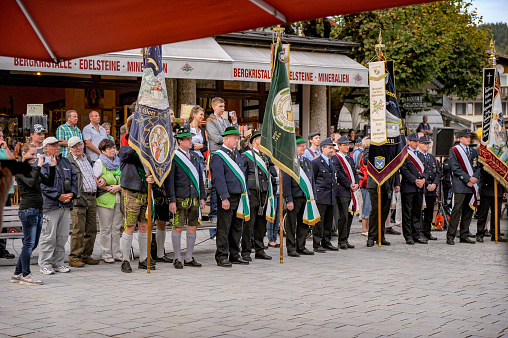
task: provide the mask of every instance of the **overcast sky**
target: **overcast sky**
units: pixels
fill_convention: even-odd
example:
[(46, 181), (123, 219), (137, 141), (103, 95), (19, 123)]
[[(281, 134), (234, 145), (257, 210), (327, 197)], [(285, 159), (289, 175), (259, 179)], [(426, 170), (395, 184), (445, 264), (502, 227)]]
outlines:
[(474, 7), (476, 7), (478, 15), (483, 16), (483, 23), (494, 23), (501, 22), (508, 23), (508, 0), (473, 0), (472, 2)]

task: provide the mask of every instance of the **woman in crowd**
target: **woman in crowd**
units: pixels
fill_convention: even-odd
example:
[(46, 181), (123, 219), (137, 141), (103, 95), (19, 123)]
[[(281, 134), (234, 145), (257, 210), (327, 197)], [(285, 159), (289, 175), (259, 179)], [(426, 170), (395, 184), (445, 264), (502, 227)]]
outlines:
[(104, 122), (102, 125), (102, 126), (106, 131), (107, 136), (108, 134), (108, 139), (112, 140), (113, 141), (114, 141), (114, 137), (111, 134), (111, 124), (107, 122)]
[[(54, 156), (50, 157), (40, 156), (37, 161), (37, 165), (32, 167), (31, 173), (27, 176), (20, 174), (15, 174), (21, 197), (18, 214), (22, 224), (23, 240), (23, 246), (15, 270), (14, 274), (11, 278), (11, 282), (26, 285), (42, 285), (43, 282), (34, 278), (31, 273), (30, 266), (30, 260), (33, 250), (37, 247), (41, 232), (43, 221), (43, 201), (40, 189), (41, 182), (52, 187), (54, 181), (56, 160)], [(28, 161), (29, 165), (33, 165), (37, 158), (37, 149), (35, 145), (26, 143), (22, 148), (22, 161)], [(40, 173), (41, 168), (45, 162), (48, 162), (50, 169), (48, 178), (46, 180)]]
[(121, 262), (123, 261), (122, 252), (120, 246), (120, 240), (123, 223), (123, 215), (121, 209), (121, 194), (120, 179), (121, 175), (120, 164), (120, 159), (116, 153), (114, 140), (105, 139), (100, 142), (98, 149), (101, 153), (98, 160), (94, 164), (93, 171), (97, 181), (101, 178), (105, 179), (106, 184), (99, 187), (97, 195), (97, 212), (99, 220), (100, 232), (100, 242), (102, 260), (107, 263), (114, 263), (115, 260)]
[[(363, 157), (365, 152), (360, 155), (360, 159), (358, 160), (361, 164), (359, 173), (360, 183), (360, 188), (362, 196), (363, 201), (361, 213), (362, 225), (362, 231), (361, 236), (368, 236), (369, 222), (369, 216), (371, 209), (371, 204), (370, 197), (369, 193), (367, 189), (367, 180), (368, 176), (367, 171), (367, 165), (363, 164)], [(370, 146), (370, 139), (367, 137), (365, 137), (362, 142), (363, 150)]]
[(192, 139), (193, 144), (191, 150), (194, 151), (200, 160), (201, 169), (205, 170), (204, 169), (205, 152), (206, 154), (208, 147), (207, 134), (203, 127), (199, 124), (203, 121), (205, 116), (205, 112), (203, 108), (197, 105), (192, 108), (190, 113), (189, 122), (185, 127), (188, 127), (191, 132), (196, 135)]

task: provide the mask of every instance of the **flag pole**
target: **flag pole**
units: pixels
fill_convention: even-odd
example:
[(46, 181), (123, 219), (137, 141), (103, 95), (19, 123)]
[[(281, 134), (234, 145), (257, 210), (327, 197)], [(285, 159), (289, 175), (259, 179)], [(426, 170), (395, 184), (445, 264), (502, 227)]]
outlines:
[(279, 232), (280, 252), (280, 262), (282, 265), (283, 261), (283, 196), (282, 175), (282, 170), (279, 169)]
[[(151, 251), (151, 247), (152, 225), (152, 183), (148, 183), (148, 195), (147, 199), (148, 207), (148, 236), (147, 242), (148, 240), (147, 249), (147, 273), (150, 273), (150, 267)], [(149, 175), (151, 175), (151, 171), (149, 169)]]
[[(381, 186), (378, 182), (378, 190), (377, 188), (378, 196), (378, 247), (381, 247), (381, 240), (382, 236), (381, 231), (382, 227), (381, 214)], [(382, 33), (380, 29), (378, 40), (378, 44), (375, 45), (375, 47), (378, 51), (378, 61), (382, 61), (382, 48), (386, 46), (382, 43)]]
[(494, 179), (494, 202), (495, 209), (494, 213), (495, 221), (495, 243), (498, 244), (498, 238), (499, 232), (498, 219), (499, 215), (498, 214), (498, 190), (497, 183)]

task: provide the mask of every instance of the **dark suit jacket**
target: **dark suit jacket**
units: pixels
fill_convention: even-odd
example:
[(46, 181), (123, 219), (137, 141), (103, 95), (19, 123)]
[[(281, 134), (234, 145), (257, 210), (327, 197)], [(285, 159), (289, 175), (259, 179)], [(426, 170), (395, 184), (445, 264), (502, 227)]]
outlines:
[[(199, 176), (198, 181), (199, 187), (194, 186), (194, 185), (184, 169), (175, 161), (173, 161), (170, 172), (164, 183), (166, 194), (170, 199), (170, 202), (176, 202), (177, 198), (198, 198), (198, 187), (200, 191), (200, 198), (206, 200), (206, 193), (203, 181), (203, 177), (200, 171), (199, 163), (196, 157), (191, 152), (191, 161), (195, 166)], [(181, 151), (177, 149), (176, 151)]]
[[(431, 154), (427, 153), (425, 157), (425, 162), (423, 162), (425, 166), (426, 181), (425, 184), (425, 196), (437, 196), (437, 192), (439, 188), (440, 175), (441, 177), (439, 166), (435, 157)], [(431, 184), (436, 184), (436, 189), (432, 191), (427, 191), (426, 187)]]
[(343, 167), (337, 155), (332, 156), (332, 160), (337, 170), (337, 178), (336, 193), (336, 197), (351, 197), (351, 193), (350, 184), (356, 184), (359, 182), (358, 175), (356, 171), (353, 159), (349, 156), (344, 156), (349, 163), (353, 170), (354, 182), (350, 181), (347, 174), (347, 168)]
[[(210, 166), (212, 178), (212, 182), (220, 199), (223, 200), (230, 198), (230, 194), (242, 194), (242, 186), (240, 181), (229, 167), (219, 155), (214, 154), (210, 161)], [(245, 169), (242, 162), (240, 153), (235, 150), (234, 153), (224, 147), (219, 148), (225, 152), (237, 163), (241, 170), (245, 173)]]
[(324, 159), (320, 156), (312, 161), (312, 165), (313, 175), (315, 183), (316, 189), (316, 195), (315, 197), (316, 203), (321, 204), (334, 205), (336, 197), (335, 195), (336, 189), (336, 170), (335, 166), (330, 159), (330, 165), (327, 165)]
[[(256, 183), (254, 162), (247, 157), (244, 151), (241, 155), (242, 160), (245, 170), (245, 174), (247, 182), (247, 188), (250, 189), (257, 190)], [(258, 154), (264, 161), (267, 168), (270, 174), (270, 184), (276, 184), (277, 171), (276, 171), (273, 163), (267, 155), (263, 154)], [(261, 189), (259, 190), (264, 192), (268, 191), (268, 181), (266, 176), (259, 167), (257, 168), (258, 174), (258, 181)], [(251, 150), (245, 151), (248, 152), (252, 155)], [(256, 152), (255, 150), (252, 151)]]
[[(301, 189), (298, 183), (290, 176), (284, 172), (282, 173), (283, 181), (283, 195), (287, 203), (293, 202), (293, 198), (298, 197), (305, 197), (305, 193)], [(306, 158), (302, 156), (302, 160), (300, 163), (300, 167), (301, 175), (306, 174), (310, 181), (313, 189), (314, 195), (316, 195), (314, 178), (313, 177), (312, 165), (310, 161)]]
[[(480, 163), (480, 177), (478, 185), (479, 187), (479, 195), (484, 196), (494, 197), (494, 182), (496, 181), (493, 176), (483, 169), (483, 164)], [(497, 181), (498, 186), (497, 189), (498, 198), (502, 198), (503, 195), (506, 191), (502, 185)], [(481, 204), (481, 197), (480, 202)]]
[[(471, 176), (466, 172), (462, 168), (455, 152), (452, 147), (449, 152), (450, 156), (450, 163), (452, 174), (452, 189), (453, 193), (473, 193), (473, 189), (467, 186), (467, 182), (468, 183)], [(468, 158), (472, 168), (473, 173), (473, 177), (479, 178), (480, 174), (480, 168), (478, 164), (478, 153), (476, 149), (470, 147), (470, 153)], [(457, 147), (461, 147), (458, 144)]]
[[(425, 167), (422, 175), (420, 173), (416, 166), (409, 157), (409, 153), (408, 156), (400, 168), (400, 172), (402, 176), (401, 185), (401, 193), (406, 193), (423, 192), (425, 188), (418, 188), (415, 183), (417, 179), (427, 178)], [(418, 151), (418, 157), (425, 166), (425, 159), (422, 153)], [(408, 149), (408, 153), (412, 150)]]

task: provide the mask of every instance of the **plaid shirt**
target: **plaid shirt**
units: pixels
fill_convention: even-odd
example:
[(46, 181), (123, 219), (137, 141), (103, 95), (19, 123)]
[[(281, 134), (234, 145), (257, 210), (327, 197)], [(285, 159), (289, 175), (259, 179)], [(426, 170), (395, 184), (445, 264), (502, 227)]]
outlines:
[[(65, 124), (61, 125), (57, 128), (56, 134), (56, 138), (59, 140), (63, 140), (68, 141), (71, 137), (76, 136), (82, 139), (82, 134), (79, 128), (75, 125), (73, 129), (67, 122)], [(60, 146), (60, 153), (62, 157), (66, 157), (68, 156), (70, 152), (69, 153), (68, 147), (62, 146)]]

